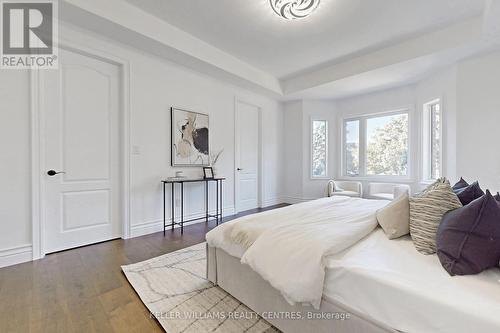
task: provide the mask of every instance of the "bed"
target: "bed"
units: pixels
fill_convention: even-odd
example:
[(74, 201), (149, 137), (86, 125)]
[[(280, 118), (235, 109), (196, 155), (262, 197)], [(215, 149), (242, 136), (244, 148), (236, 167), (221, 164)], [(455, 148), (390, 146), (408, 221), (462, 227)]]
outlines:
[[(331, 253), (323, 258), (325, 273), (320, 304), (316, 308), (310, 304), (294, 304), (265, 278), (248, 265), (241, 262), (249, 246), (228, 242), (223, 244), (212, 241), (207, 242), (207, 275), (209, 280), (218, 285), (255, 311), (265, 315), (265, 319), (284, 332), (450, 332), (500, 332), (500, 317), (497, 312), (500, 307), (500, 270), (496, 269), (486, 271), (476, 276), (450, 277), (441, 266), (437, 256), (423, 256), (416, 251), (409, 236), (390, 241), (376, 225), (363, 237), (344, 249)], [(321, 199), (321, 202), (295, 206), (292, 215), (303, 210), (311, 213), (312, 207), (328, 205), (328, 199)], [(373, 204), (373, 200), (355, 199), (360, 204), (373, 205), (370, 209), (375, 212), (377, 207), (387, 204), (383, 202)], [(344, 209), (335, 202), (333, 206), (335, 210)], [(287, 209), (275, 213), (286, 216)], [(275, 215), (268, 213), (267, 218), (271, 219)], [(290, 282), (298, 276), (290, 275)], [(293, 319), (287, 317), (290, 313), (295, 315)], [(297, 273), (303, 274), (302, 269), (298, 268)], [(253, 222), (249, 216), (247, 223)], [(373, 223), (371, 216), (367, 221)], [(283, 259), (291, 262), (295, 259)], [(350, 202), (342, 202), (349, 206)]]

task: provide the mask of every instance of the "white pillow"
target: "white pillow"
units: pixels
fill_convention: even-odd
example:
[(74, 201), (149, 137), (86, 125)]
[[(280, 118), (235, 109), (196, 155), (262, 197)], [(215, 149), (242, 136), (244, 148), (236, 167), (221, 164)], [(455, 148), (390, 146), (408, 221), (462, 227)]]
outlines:
[(409, 234), (410, 230), (410, 213), (409, 194), (406, 192), (395, 199), (385, 207), (377, 211), (377, 219), (380, 225), (389, 239), (394, 239)]

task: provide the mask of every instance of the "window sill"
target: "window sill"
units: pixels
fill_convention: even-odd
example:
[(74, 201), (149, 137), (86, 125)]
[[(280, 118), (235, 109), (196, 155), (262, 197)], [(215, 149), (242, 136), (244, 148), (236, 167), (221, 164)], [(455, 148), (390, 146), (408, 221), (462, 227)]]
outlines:
[(347, 181), (351, 180), (356, 181), (366, 181), (373, 182), (390, 183), (394, 183), (411, 184), (416, 182), (412, 179), (408, 177), (388, 176), (355, 176), (351, 177), (347, 176), (341, 176), (343, 177), (336, 178), (336, 180)]
[(322, 181), (327, 180), (331, 180), (332, 178), (328, 176), (324, 176), (326, 177), (310, 177), (310, 180), (324, 180)]

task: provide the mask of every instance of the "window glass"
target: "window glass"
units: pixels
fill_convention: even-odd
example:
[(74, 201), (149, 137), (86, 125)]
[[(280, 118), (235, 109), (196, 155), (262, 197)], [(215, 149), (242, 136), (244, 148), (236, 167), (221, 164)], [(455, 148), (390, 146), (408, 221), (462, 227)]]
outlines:
[(359, 133), (360, 127), (360, 120), (355, 120), (353, 121), (345, 121), (345, 144), (344, 148), (345, 156), (345, 170), (347, 176), (358, 176), (360, 173), (360, 160), (359, 162), (360, 148), (359, 144), (360, 142)]
[(321, 120), (314, 120), (312, 123), (312, 177), (327, 177), (327, 154), (328, 146), (327, 148), (328, 126), (327, 121)]
[(393, 176), (404, 176), (408, 175), (408, 114), (398, 114), (386, 116), (369, 118), (366, 121), (366, 136), (367, 140), (366, 151), (366, 171), (367, 175), (375, 175), (380, 176), (384, 175)]
[(374, 116), (366, 116), (355, 119), (345, 120), (344, 125), (343, 155), (344, 157), (344, 176), (409, 176), (409, 116), (408, 112), (400, 112), (386, 115)]
[(430, 151), (430, 165), (431, 179), (437, 179), (441, 177), (441, 140), (441, 111), (439, 102), (434, 104), (430, 105), (430, 140), (431, 144)]

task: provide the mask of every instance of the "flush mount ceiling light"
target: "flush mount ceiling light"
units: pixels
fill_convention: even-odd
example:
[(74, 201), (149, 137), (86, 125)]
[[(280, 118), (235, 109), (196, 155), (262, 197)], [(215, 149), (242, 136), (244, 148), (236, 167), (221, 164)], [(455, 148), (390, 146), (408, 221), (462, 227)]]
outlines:
[(301, 19), (306, 17), (316, 10), (321, 0), (269, 0), (271, 6), (275, 13), (281, 17), (288, 20)]

